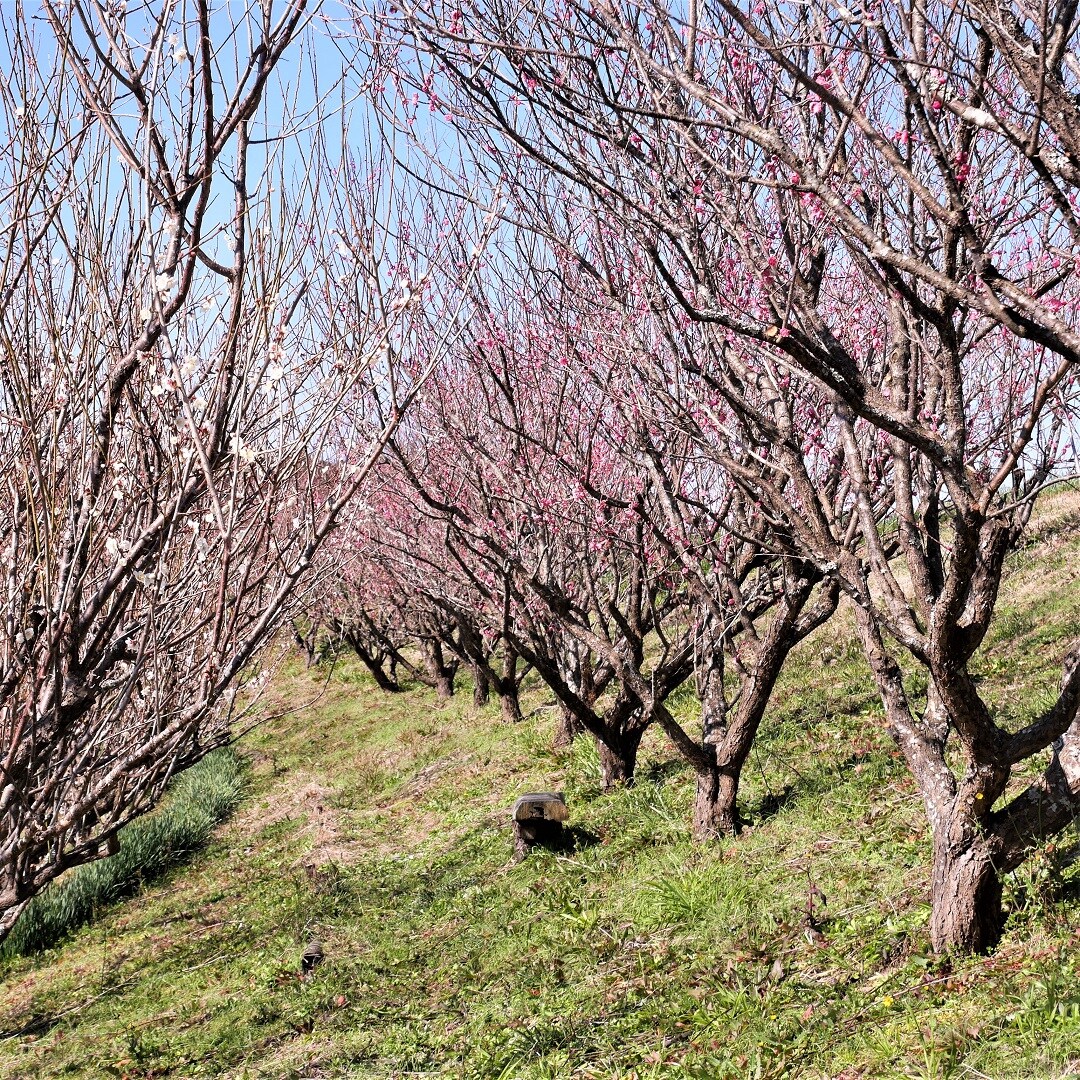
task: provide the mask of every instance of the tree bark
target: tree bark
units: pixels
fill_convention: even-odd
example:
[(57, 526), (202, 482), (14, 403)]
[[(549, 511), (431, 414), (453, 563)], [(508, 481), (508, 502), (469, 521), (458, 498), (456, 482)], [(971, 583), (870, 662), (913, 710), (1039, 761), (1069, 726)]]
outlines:
[(568, 708), (564, 705), (560, 705), (558, 717), (552, 739), (552, 750), (562, 750), (568, 748), (572, 743), (577, 734), (582, 732), (584, 728), (579, 718)]
[(447, 664), (444, 659), (441, 643), (436, 639), (423, 639), (420, 644), (425, 666), (431, 683), (440, 699), (448, 699), (454, 695), (454, 679), (456, 671), (456, 664)]
[(501, 717), (504, 723), (520, 723), (523, 718), (516, 686), (504, 687), (500, 692)]
[(316, 662), (318, 629), (318, 623), (312, 622), (306, 634), (301, 631), (295, 619), (290, 622), (293, 633), (294, 640), (304, 653), (306, 661), (306, 666), (309, 670)]
[(358, 654), (379, 688), (387, 693), (398, 693), (402, 691), (401, 685), (393, 678), (385, 672), (381, 664), (369, 659), (362, 654)]
[(931, 940), (935, 952), (985, 952), (993, 948), (1000, 938), (1004, 922), (1002, 903), (1002, 888), (992, 856), (991, 846), (985, 837), (976, 836), (964, 842), (950, 842), (948, 838), (935, 839), (931, 892), (932, 897)]
[(473, 694), (473, 703), (476, 708), (480, 708), (488, 703), (490, 692), (490, 681), (486, 672), (480, 664), (473, 662), (472, 667), (474, 683)]
[[(380, 689), (389, 693), (401, 692), (402, 688), (396, 676), (396, 661), (391, 653), (380, 647), (370, 648), (361, 636), (361, 631), (340, 622), (333, 626), (335, 631), (353, 650), (355, 654), (369, 672)], [(383, 666), (389, 659), (390, 665), (389, 675)]]
[(600, 763), (602, 787), (605, 792), (609, 792), (620, 786), (633, 786), (637, 753), (643, 732), (630, 732), (606, 741), (596, 740)]
[(504, 640), (502, 674), (493, 680), (495, 689), (499, 696), (502, 720), (506, 723), (520, 723), (523, 718), (521, 711), (519, 693), (519, 681), (517, 675), (518, 655), (512, 644)]
[(29, 898), (20, 895), (15, 888), (8, 889), (0, 888), (0, 938), (2, 942), (10, 932), (30, 902)]
[(737, 798), (740, 769), (715, 766), (697, 770), (692, 825), (694, 839), (700, 841), (714, 840), (720, 837), (738, 835), (742, 825), (737, 806)]
[(352, 646), (355, 653), (367, 669), (380, 689), (389, 693), (396, 693), (401, 692), (402, 688), (395, 677), (387, 674), (382, 665), (382, 661), (372, 655), (355, 640), (346, 639)]

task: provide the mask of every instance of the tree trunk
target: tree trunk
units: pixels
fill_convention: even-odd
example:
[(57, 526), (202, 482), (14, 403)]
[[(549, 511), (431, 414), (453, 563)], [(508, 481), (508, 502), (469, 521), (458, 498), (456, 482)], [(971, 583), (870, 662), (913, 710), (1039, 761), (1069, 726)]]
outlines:
[(391, 674), (387, 674), (383, 667), (386, 659), (385, 655), (379, 656), (376, 651), (370, 651), (357, 633), (352, 632), (344, 628), (339, 628), (338, 632), (342, 639), (349, 645), (371, 675), (379, 688), (386, 692), (394, 693), (401, 692), (402, 688), (397, 680), (394, 665), (391, 661)]
[(582, 723), (567, 706), (560, 705), (558, 717), (552, 739), (552, 750), (562, 750), (568, 748), (572, 743), (575, 737), (584, 730)]
[(382, 690), (389, 693), (398, 693), (402, 691), (402, 688), (395, 678), (393, 678), (386, 673), (381, 665), (373, 660), (369, 661), (361, 655), (361, 659), (365, 664), (377, 685)]
[(452, 697), (454, 692), (454, 686), (455, 668), (445, 663), (441, 643), (434, 639), (423, 639), (420, 644), (426, 670), (431, 683), (440, 699), (448, 699)]
[(736, 836), (740, 830), (742, 824), (737, 807), (737, 796), (740, 770), (714, 766), (697, 771), (692, 827), (695, 840), (708, 841), (724, 836)]
[(401, 692), (402, 688), (395, 677), (387, 674), (382, 665), (382, 661), (371, 655), (357, 641), (350, 641), (355, 653), (367, 669), (380, 689), (386, 692), (393, 693)]
[(30, 901), (28, 898), (20, 898), (17, 891), (11, 887), (0, 891), (0, 943), (2, 943), (15, 925)]
[(620, 786), (629, 786), (633, 785), (637, 753), (643, 732), (631, 732), (607, 741), (596, 740), (600, 763), (602, 787), (605, 792), (609, 792)]
[(511, 683), (508, 688), (504, 679), (504, 685), (500, 693), (501, 714), (503, 722), (510, 723), (519, 723), (523, 719), (516, 686)]
[(966, 842), (950, 843), (947, 838), (935, 839), (931, 893), (932, 897), (931, 940), (935, 952), (985, 952), (997, 945), (1003, 927), (1002, 888), (993, 860), (990, 846), (985, 837), (977, 835)]
[(291, 625), (295, 642), (303, 650), (306, 660), (306, 666), (309, 670), (316, 661), (317, 647), (318, 623), (312, 622), (306, 634), (302, 633), (296, 620), (291, 620)]
[(490, 682), (487, 673), (479, 663), (473, 663), (472, 667), (474, 683), (473, 696), (473, 703), (476, 708), (480, 708), (487, 704), (490, 692)]

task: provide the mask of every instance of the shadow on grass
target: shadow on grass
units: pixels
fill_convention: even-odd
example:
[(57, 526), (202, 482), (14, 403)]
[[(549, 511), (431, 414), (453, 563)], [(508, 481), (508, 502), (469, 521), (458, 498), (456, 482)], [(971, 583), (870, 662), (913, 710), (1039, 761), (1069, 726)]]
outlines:
[(0, 1040), (29, 1037), (37, 1038), (49, 1032), (60, 1023), (63, 1015), (48, 1016), (32, 1015), (20, 1027), (0, 1030)]
[(573, 854), (600, 843), (600, 835), (578, 826), (564, 826), (559, 835), (548, 838), (539, 839), (532, 844), (533, 849), (540, 849), (561, 854)]
[(669, 780), (679, 776), (687, 771), (688, 765), (680, 758), (676, 757), (658, 761), (652, 761), (638, 770), (638, 777), (639, 781), (651, 783), (656, 786), (660, 786)]
[(796, 794), (796, 784), (788, 783), (778, 792), (770, 791), (761, 798), (756, 807), (752, 808), (750, 823), (756, 825), (761, 823), (775, 816), (787, 805), (793, 800)]

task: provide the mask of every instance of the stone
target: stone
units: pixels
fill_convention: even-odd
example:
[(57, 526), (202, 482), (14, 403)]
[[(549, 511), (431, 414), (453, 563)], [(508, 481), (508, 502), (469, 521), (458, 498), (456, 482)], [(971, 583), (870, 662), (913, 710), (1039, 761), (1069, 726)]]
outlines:
[(562, 793), (548, 793), (527, 793), (517, 799), (513, 807), (513, 820), (519, 822), (540, 820), (558, 822), (566, 822), (569, 818), (569, 812)]
[(570, 816), (562, 793), (527, 793), (516, 800), (512, 811), (515, 861), (519, 861), (525, 857), (533, 846), (563, 847), (565, 839), (563, 824)]

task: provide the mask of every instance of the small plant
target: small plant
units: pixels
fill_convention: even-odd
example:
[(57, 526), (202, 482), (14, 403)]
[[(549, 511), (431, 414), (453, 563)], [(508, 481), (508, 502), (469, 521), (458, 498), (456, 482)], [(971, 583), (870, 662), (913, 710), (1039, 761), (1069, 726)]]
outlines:
[(648, 924), (662, 926), (685, 924), (694, 926), (717, 906), (717, 885), (713, 876), (700, 869), (686, 865), (645, 883), (642, 887), (638, 905), (640, 917)]
[(1034, 851), (1027, 861), (1004, 878), (1005, 898), (1015, 918), (1019, 916), (1045, 918), (1052, 914), (1064, 897), (1069, 868), (1076, 862), (1076, 851), (1072, 845), (1062, 845), (1060, 836), (1046, 842)]

